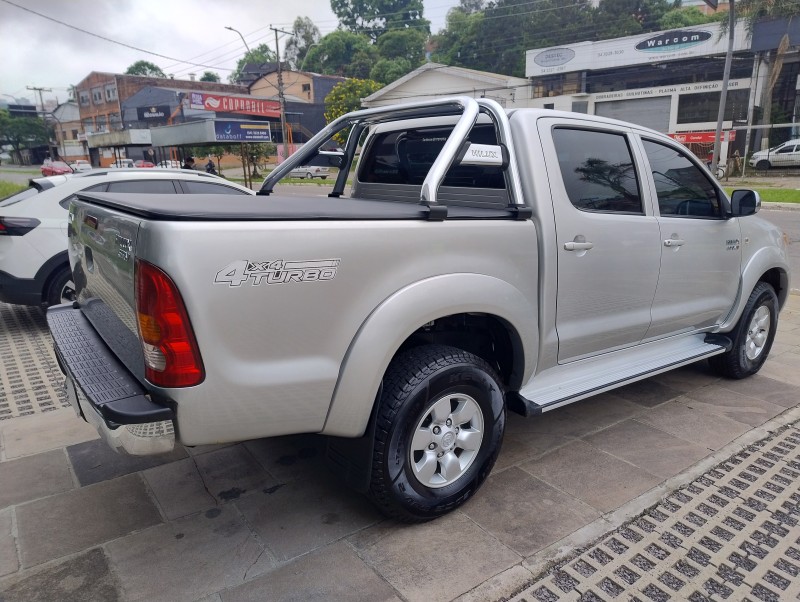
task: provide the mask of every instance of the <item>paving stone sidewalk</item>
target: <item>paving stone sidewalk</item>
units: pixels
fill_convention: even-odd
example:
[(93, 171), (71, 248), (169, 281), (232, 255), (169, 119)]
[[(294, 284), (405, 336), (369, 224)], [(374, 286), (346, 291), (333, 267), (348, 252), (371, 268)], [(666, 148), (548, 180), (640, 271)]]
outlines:
[(677, 600), (700, 602), (715, 600), (758, 600), (765, 602), (800, 599), (800, 528), (800, 430), (794, 424), (785, 426), (769, 437), (753, 444), (669, 495), (658, 504), (590, 546), (582, 553), (561, 562), (510, 598), (510, 602), (539, 602), (628, 600), (662, 602)]

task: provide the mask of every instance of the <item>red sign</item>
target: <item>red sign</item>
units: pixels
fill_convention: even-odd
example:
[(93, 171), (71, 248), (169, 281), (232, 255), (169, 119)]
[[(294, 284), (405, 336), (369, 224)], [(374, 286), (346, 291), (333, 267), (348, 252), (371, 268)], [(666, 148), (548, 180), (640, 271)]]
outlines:
[(190, 96), (190, 108), (226, 113), (235, 113), (280, 118), (280, 102), (250, 97), (237, 97), (196, 92), (192, 92)]
[[(715, 140), (715, 133), (713, 130), (708, 132), (692, 132), (668, 134), (673, 139), (684, 144), (691, 143), (713, 143)], [(727, 141), (734, 141), (736, 136), (736, 130), (729, 130), (731, 131), (721, 133), (720, 141), (725, 141), (727, 134)]]

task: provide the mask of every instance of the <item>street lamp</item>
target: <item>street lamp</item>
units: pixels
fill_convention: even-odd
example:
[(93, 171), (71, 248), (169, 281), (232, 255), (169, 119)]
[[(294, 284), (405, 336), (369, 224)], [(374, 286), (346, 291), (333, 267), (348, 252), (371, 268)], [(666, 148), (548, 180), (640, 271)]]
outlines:
[(246, 49), (248, 54), (251, 52), (248, 45), (247, 44), (244, 37), (241, 33), (241, 32), (234, 28), (229, 26), (225, 26), (225, 29), (232, 31), (238, 34), (240, 37)]

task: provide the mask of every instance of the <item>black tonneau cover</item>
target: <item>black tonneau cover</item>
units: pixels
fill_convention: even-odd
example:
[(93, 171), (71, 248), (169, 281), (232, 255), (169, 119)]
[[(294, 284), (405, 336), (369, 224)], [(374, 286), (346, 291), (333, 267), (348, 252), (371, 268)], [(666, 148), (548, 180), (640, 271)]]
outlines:
[[(80, 200), (154, 221), (242, 221), (363, 220), (430, 220), (430, 208), (416, 203), (380, 201), (348, 198), (334, 198), (314, 196), (260, 196), (197, 194), (184, 194), (90, 193), (81, 192), (77, 195)], [(447, 209), (447, 219), (520, 219), (517, 208), (480, 208), (449, 205)]]

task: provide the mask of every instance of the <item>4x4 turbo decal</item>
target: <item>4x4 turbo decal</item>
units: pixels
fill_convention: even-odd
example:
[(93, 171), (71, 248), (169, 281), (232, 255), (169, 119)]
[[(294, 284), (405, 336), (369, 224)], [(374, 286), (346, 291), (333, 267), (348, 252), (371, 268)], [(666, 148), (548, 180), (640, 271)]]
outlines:
[(275, 260), (271, 261), (261, 261), (239, 260), (233, 262), (217, 272), (214, 282), (220, 284), (225, 284), (232, 287), (238, 287), (248, 281), (254, 286), (265, 284), (283, 284), (293, 282), (314, 282), (331, 280), (335, 278), (340, 259), (326, 259), (322, 260), (294, 261)]

